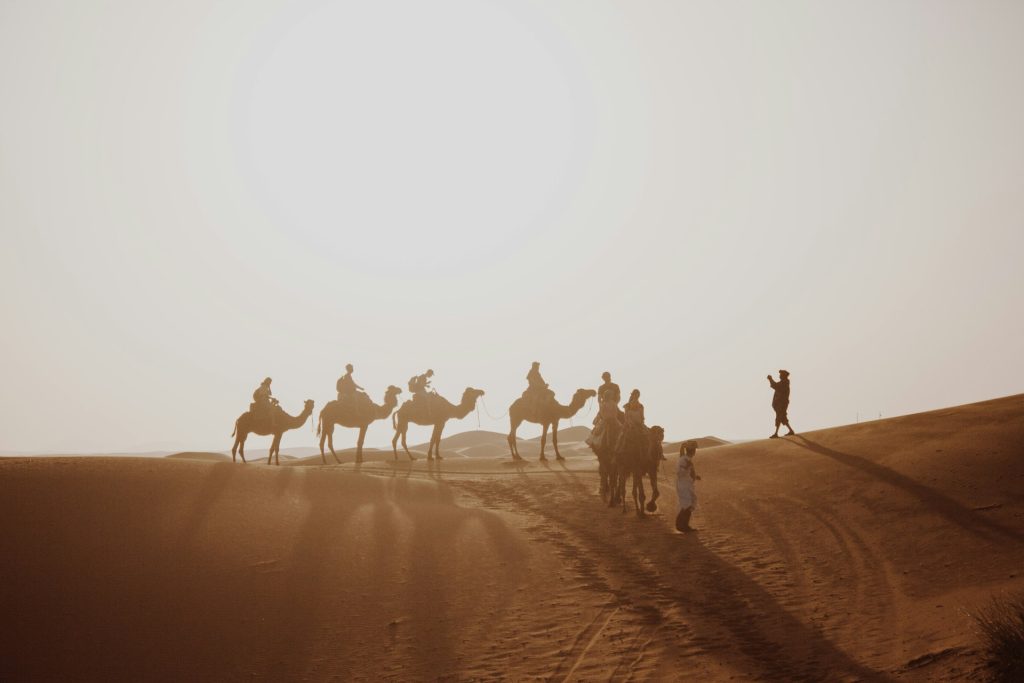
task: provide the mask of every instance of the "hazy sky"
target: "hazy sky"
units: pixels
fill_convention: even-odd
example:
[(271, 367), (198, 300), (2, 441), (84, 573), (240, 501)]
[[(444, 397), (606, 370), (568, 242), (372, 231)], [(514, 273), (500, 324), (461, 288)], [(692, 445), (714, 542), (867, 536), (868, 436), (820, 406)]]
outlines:
[[(386, 0), (357, 2), (0, 0), (0, 180), (1, 450), (72, 451), (229, 448), (232, 424), (266, 374), (286, 409), (296, 413), (306, 397), (323, 406), (348, 361), (373, 397), (431, 366), (439, 391), (455, 401), (466, 386), (482, 387), (490, 414), (503, 415), (535, 359), (562, 401), (609, 370), (625, 391), (641, 389), (649, 423), (665, 424), (670, 438), (710, 434), (731, 438), (766, 437), (773, 429), (767, 373), (792, 371), (791, 420), (798, 431), (997, 397), (1024, 391), (1024, 2), (517, 2)], [(284, 447), (312, 444), (309, 426), (284, 438)], [(390, 442), (390, 424), (377, 422), (367, 444)], [(447, 434), (478, 427), (473, 415), (448, 425)], [(481, 428), (508, 430), (481, 410)], [(270, 438), (252, 437), (249, 450), (265, 449)], [(342, 431), (336, 446), (354, 443), (354, 432)]]

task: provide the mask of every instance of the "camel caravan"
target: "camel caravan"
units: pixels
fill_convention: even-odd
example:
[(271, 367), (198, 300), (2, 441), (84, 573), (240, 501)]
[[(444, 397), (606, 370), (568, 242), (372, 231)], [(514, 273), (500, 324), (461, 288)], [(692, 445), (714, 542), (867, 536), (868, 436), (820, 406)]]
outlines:
[[(549, 431), (556, 460), (565, 460), (558, 449), (558, 429), (560, 421), (572, 418), (595, 396), (600, 408), (587, 443), (598, 458), (601, 496), (612, 506), (627, 507), (626, 484), (631, 479), (633, 504), (639, 516), (657, 510), (659, 465), (665, 459), (662, 449), (664, 430), (659, 426), (646, 426), (639, 391), (634, 390), (626, 404), (620, 409), (621, 392), (607, 371), (602, 375), (603, 383), (597, 390), (579, 388), (567, 405), (560, 404), (540, 373), (540, 364), (534, 362), (527, 376), (528, 388), (509, 407), (510, 430), (508, 436), (510, 454), (514, 461), (523, 461), (518, 451), (516, 432), (524, 421), (542, 426), (539, 460), (546, 461), (545, 450)], [(394, 460), (398, 458), (398, 440), (410, 460), (416, 460), (407, 447), (406, 437), (409, 423), (432, 427), (426, 460), (441, 459), (440, 443), (443, 430), (448, 420), (464, 418), (473, 411), (484, 390), (466, 387), (458, 404), (453, 404), (430, 388), (432, 369), (410, 378), (407, 386), (413, 398), (398, 405), (402, 389), (393, 385), (386, 389), (381, 404), (377, 405), (353, 379), (353, 366), (348, 364), (344, 375), (336, 382), (337, 398), (326, 404), (320, 412), (316, 427), (323, 464), (327, 464), (325, 444), (337, 464), (341, 464), (333, 440), (335, 426), (358, 430), (355, 463), (362, 463), (365, 434), (373, 421), (391, 418), (394, 435), (392, 442)], [(302, 427), (313, 412), (313, 400), (306, 400), (302, 413), (293, 417), (281, 408), (271, 391), (272, 380), (268, 376), (255, 391), (249, 410), (236, 419), (232, 457), (234, 463), (238, 455), (245, 464), (244, 445), (249, 433), (273, 437), (267, 463), (279, 464), (280, 445), (284, 432)], [(647, 502), (644, 478), (651, 482), (651, 499)]]

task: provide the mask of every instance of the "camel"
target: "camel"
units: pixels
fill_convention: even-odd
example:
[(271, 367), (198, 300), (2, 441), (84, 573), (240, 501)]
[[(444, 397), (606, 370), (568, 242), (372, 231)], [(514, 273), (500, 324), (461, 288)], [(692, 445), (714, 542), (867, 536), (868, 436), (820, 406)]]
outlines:
[[(621, 499), (624, 510), (626, 506), (625, 493), (625, 481), (628, 476), (632, 475), (632, 495), (637, 517), (644, 517), (645, 511), (652, 512), (657, 510), (656, 500), (660, 496), (657, 479), (659, 467), (663, 457), (662, 443), (664, 438), (664, 429), (659, 426), (653, 426), (632, 438), (626, 438), (617, 456), (618, 463), (619, 487), (618, 495)], [(651, 500), (645, 505), (646, 495), (643, 480), (645, 476), (649, 477), (652, 490)]]
[(558, 424), (560, 420), (572, 417), (580, 410), (589, 398), (596, 396), (596, 390), (582, 388), (577, 390), (568, 405), (562, 405), (553, 399), (541, 402), (521, 397), (515, 400), (509, 409), (510, 431), (508, 439), (511, 454), (514, 460), (523, 460), (519, 454), (516, 441), (516, 432), (523, 420), (544, 426), (541, 439), (539, 461), (547, 460), (544, 451), (549, 428), (551, 429), (553, 446), (557, 460), (564, 460), (558, 449)]
[(317, 431), (323, 464), (327, 464), (324, 449), (324, 444), (326, 439), (336, 463), (341, 464), (333, 445), (333, 433), (335, 424), (349, 428), (359, 428), (356, 449), (356, 463), (363, 463), (362, 452), (365, 437), (368, 427), (373, 421), (389, 417), (397, 405), (397, 396), (403, 391), (394, 385), (388, 387), (381, 406), (376, 405), (368, 398), (359, 397), (352, 401), (331, 400), (320, 412)]
[(281, 439), (284, 432), (301, 427), (313, 413), (314, 400), (306, 400), (302, 412), (297, 416), (290, 416), (276, 404), (272, 408), (275, 420), (272, 428), (269, 419), (264, 418), (256, 419), (250, 410), (244, 413), (235, 421), (235, 429), (231, 435), (235, 437), (235, 442), (232, 448), (232, 457), (234, 463), (237, 450), (245, 464), (244, 447), (246, 439), (251, 432), (260, 435), (273, 435), (273, 440), (269, 451), (267, 464), (271, 464), (271, 459), (275, 459), (278, 466)]
[(604, 418), (603, 433), (596, 445), (590, 440), (587, 440), (598, 459), (600, 484), (599, 494), (603, 499), (607, 499), (610, 507), (616, 505), (618, 501), (615, 496), (616, 466), (616, 446), (618, 442), (622, 424), (620, 419)]
[(406, 440), (408, 426), (410, 422), (424, 426), (434, 426), (428, 448), (427, 460), (431, 460), (435, 456), (440, 459), (439, 445), (443, 429), (449, 418), (462, 419), (472, 411), (478, 398), (484, 395), (484, 391), (470, 387), (465, 390), (459, 405), (454, 405), (439, 395), (431, 393), (403, 403), (399, 410), (392, 415), (393, 425), (396, 431), (392, 442), (395, 460), (397, 460), (397, 442), (400, 436), (403, 448), (411, 460), (415, 459), (408, 450)]

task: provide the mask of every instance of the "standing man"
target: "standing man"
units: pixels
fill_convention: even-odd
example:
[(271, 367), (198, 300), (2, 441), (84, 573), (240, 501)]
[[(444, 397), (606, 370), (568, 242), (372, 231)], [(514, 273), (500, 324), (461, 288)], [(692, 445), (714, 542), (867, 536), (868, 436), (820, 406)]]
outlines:
[(678, 465), (676, 486), (678, 502), (678, 510), (675, 525), (678, 532), (685, 533), (694, 530), (689, 523), (696, 504), (695, 481), (700, 479), (694, 468), (693, 461), (697, 448), (697, 442), (692, 439), (681, 444)]
[(789, 377), (790, 373), (786, 370), (779, 370), (779, 375), (780, 379), (777, 383), (770, 374), (766, 377), (774, 391), (772, 406), (775, 412), (775, 432), (768, 438), (779, 438), (778, 430), (781, 425), (785, 425), (788, 429), (787, 436), (796, 434), (789, 423), (787, 414), (790, 395), (790, 384)]

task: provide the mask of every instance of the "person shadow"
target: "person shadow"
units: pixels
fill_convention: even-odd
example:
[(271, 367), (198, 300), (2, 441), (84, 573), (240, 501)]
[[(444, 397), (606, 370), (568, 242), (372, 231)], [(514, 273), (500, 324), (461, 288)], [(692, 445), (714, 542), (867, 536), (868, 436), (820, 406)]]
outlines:
[[(519, 483), (526, 496), (520, 502), (555, 526), (566, 530), (575, 557), (600, 558), (600, 577), (613, 577), (610, 582), (603, 578), (594, 585), (607, 593), (611, 604), (632, 613), (645, 624), (670, 633), (680, 646), (679, 657), (687, 658), (695, 647), (710, 653), (725, 647), (740, 657), (731, 660), (751, 677), (785, 681), (860, 680), (867, 681), (891, 681), (893, 677), (853, 658), (816, 627), (795, 615), (755, 578), (710, 547), (698, 533), (666, 534), (659, 525), (630, 525), (611, 532), (608, 524), (596, 523), (588, 513), (565, 514), (552, 507), (550, 497), (542, 485), (524, 476)], [(660, 675), (670, 679), (677, 663), (674, 649), (665, 650)]]
[(1000, 537), (1024, 543), (1024, 534), (1014, 529), (988, 519), (950, 497), (923, 484), (908, 476), (862, 456), (843, 452), (824, 446), (802, 435), (787, 437), (793, 444), (865, 473), (911, 496), (949, 522), (967, 531), (986, 538)]

